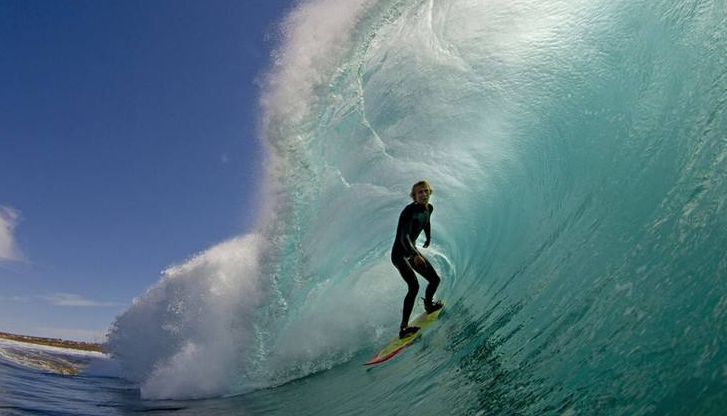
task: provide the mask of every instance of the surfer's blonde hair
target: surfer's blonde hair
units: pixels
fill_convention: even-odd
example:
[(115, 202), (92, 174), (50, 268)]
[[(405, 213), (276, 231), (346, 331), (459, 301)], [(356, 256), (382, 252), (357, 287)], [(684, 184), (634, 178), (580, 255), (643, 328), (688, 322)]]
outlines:
[(411, 189), (410, 196), (412, 200), (416, 200), (415, 198), (415, 194), (418, 188), (425, 188), (429, 191), (430, 195), (433, 191), (432, 187), (426, 180), (422, 180), (417, 182), (413, 185)]

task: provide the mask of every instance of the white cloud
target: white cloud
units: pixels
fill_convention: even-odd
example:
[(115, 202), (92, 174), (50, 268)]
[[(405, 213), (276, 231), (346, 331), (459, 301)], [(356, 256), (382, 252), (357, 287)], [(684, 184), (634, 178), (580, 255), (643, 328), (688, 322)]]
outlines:
[(0, 261), (15, 261), (22, 260), (22, 257), (17, 249), (15, 241), (14, 230), (20, 218), (20, 212), (13, 208), (6, 206), (0, 205)]
[(104, 302), (87, 299), (79, 295), (70, 293), (55, 293), (38, 297), (45, 300), (56, 306), (71, 307), (112, 307), (123, 306), (123, 303), (111, 302)]

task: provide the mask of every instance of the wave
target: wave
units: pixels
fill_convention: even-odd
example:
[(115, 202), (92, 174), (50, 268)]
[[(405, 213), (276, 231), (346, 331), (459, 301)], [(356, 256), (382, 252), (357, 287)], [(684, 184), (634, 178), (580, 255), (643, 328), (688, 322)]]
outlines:
[[(727, 135), (726, 9), (721, 1), (668, 3), (544, 1), (318, 1), (301, 2), (282, 23), (282, 38), (261, 93), (261, 130), (268, 157), (268, 177), (256, 232), (224, 242), (163, 273), (162, 279), (115, 322), (107, 345), (148, 398), (192, 398), (236, 393), (272, 386), (341, 364), (385, 341), (396, 328), (405, 287), (388, 260), (398, 213), (407, 202), (409, 186), (421, 178), (434, 184), (433, 244), (426, 252), (444, 279), (439, 292), (456, 318), (443, 324), (456, 360), (446, 367), (469, 375), (468, 382), (431, 395), (429, 402), (455, 393), (465, 414), (502, 403), (527, 414), (545, 409), (593, 410), (595, 406), (635, 414), (674, 398), (685, 383), (708, 392), (702, 410), (724, 399), (721, 371), (727, 361), (723, 323), (727, 313), (726, 270)], [(529, 399), (528, 403), (505, 392), (516, 387)], [(495, 385), (485, 372), (502, 375)]]

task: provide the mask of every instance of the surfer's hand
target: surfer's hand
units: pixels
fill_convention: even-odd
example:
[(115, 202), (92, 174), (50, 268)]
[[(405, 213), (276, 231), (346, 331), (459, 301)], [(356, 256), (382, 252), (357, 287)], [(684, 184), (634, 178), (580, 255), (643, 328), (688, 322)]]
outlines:
[(430, 241), (428, 240), (423, 244), (423, 248), (428, 248), (428, 247), (430, 243)]
[(425, 263), (424, 258), (420, 255), (416, 255), (414, 258), (414, 262), (417, 267), (421, 268), (425, 267)]

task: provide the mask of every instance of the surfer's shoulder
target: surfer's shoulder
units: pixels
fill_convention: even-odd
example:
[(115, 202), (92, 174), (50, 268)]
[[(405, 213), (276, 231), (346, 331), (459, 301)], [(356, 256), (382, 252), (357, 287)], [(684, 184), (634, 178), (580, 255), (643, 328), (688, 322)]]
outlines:
[(404, 207), (403, 211), (406, 212), (415, 211), (417, 208), (417, 204), (416, 202), (412, 202), (410, 203)]
[(404, 219), (405, 218), (410, 217), (414, 214), (415, 210), (414, 203), (413, 203), (406, 205), (402, 210), (400, 214), (400, 219)]

